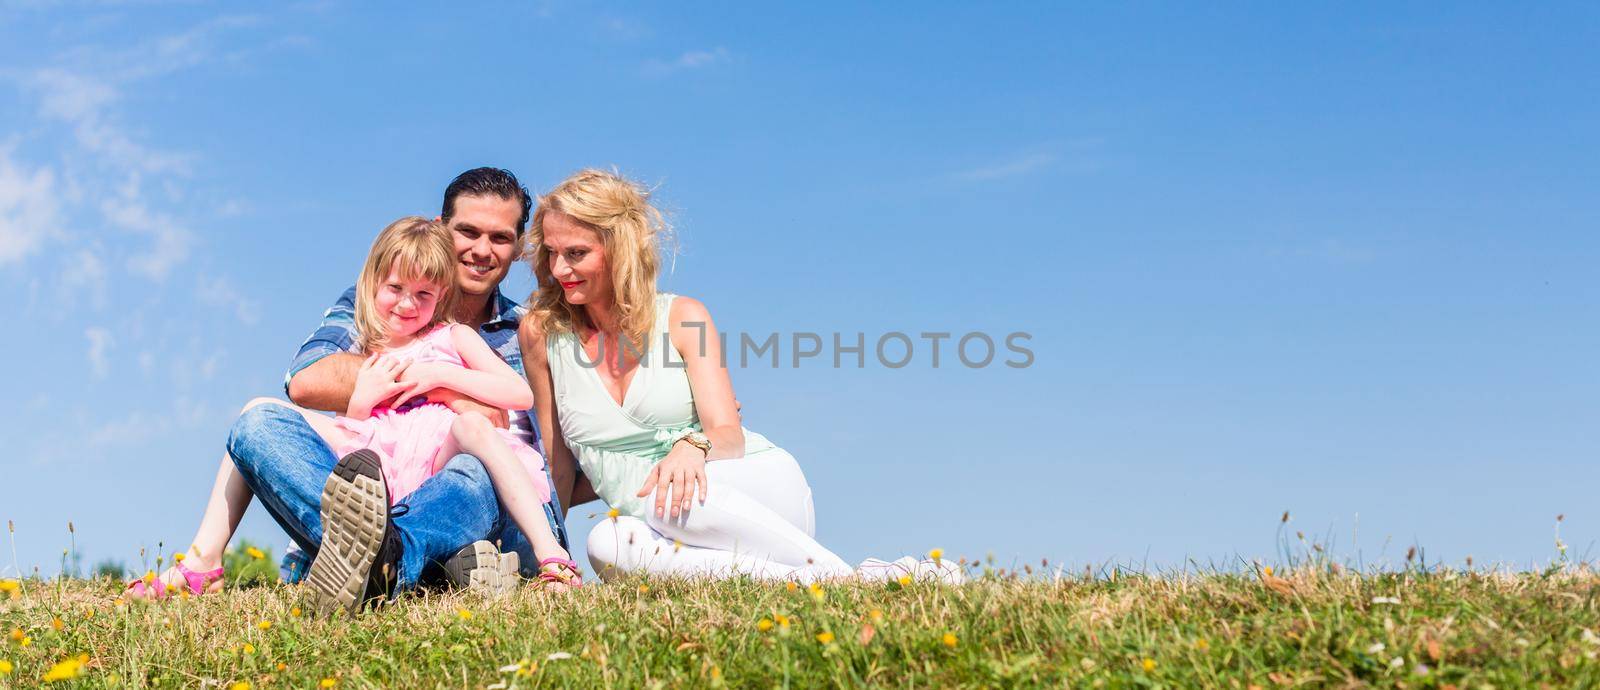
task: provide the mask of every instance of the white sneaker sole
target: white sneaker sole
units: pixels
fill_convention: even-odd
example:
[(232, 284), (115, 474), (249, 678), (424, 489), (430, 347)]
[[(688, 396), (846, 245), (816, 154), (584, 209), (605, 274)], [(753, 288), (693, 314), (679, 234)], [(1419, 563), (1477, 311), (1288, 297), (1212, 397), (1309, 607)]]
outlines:
[(444, 564), (445, 572), (452, 585), (487, 597), (498, 598), (511, 592), (520, 582), (520, 555), (515, 552), (502, 552), (492, 541), (480, 540), (461, 549)]
[(372, 565), (382, 544), (388, 518), (388, 496), (378, 455), (364, 448), (341, 458), (325, 484), (320, 507), (324, 538), (304, 580), (316, 597), (316, 609), (324, 616), (341, 609), (353, 614), (360, 610)]

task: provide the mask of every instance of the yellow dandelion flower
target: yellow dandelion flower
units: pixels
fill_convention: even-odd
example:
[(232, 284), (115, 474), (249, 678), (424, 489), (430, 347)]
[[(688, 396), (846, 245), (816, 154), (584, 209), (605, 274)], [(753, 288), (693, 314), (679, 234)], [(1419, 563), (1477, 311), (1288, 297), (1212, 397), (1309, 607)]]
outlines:
[(269, 630), (272, 626), (272, 622), (269, 620), (263, 620), (258, 623), (258, 628), (263, 631)]
[(1195, 647), (1200, 651), (1204, 652), (1209, 650), (1209, 643), (1207, 639), (1203, 638), (1200, 638), (1195, 641)]
[(954, 633), (947, 632), (942, 635), (941, 642), (946, 646), (952, 648), (956, 647), (958, 643), (958, 638)]
[(249, 682), (245, 681), (238, 681), (229, 686), (230, 690), (250, 690), (251, 686)]
[(768, 618), (763, 618), (758, 621), (757, 626), (759, 632), (767, 632), (771, 630), (774, 624), (772, 620)]
[(287, 665), (283, 662), (278, 662), (275, 667), (277, 671), (282, 672), (287, 670)]
[(1142, 660), (1141, 665), (1144, 671), (1149, 672), (1153, 671), (1156, 668), (1157, 664), (1155, 660), (1147, 657)]
[(881, 621), (884, 616), (883, 610), (875, 608), (868, 613), (869, 618), (873, 621)]
[(642, 594), (648, 593), (650, 589), (649, 585), (645, 584), (641, 584), (638, 588), (638, 592)]
[(20, 643), (25, 637), (25, 633), (19, 628), (13, 628), (9, 635), (11, 641), (15, 643)]
[(7, 592), (9, 593), (18, 591), (20, 588), (20, 584), (18, 580), (12, 579), (0, 580), (0, 592)]
[(181, 552), (173, 554), (173, 560), (177, 563), (181, 563), (186, 557), (186, 553)]
[(928, 557), (936, 562), (941, 560), (943, 556), (943, 552), (942, 548), (933, 548), (928, 553)]
[(722, 672), (719, 665), (713, 665), (710, 671), (710, 676), (713, 681), (720, 681), (722, 677)]
[(464, 621), (469, 621), (473, 619), (474, 615), (471, 611), (463, 608), (464, 609), (458, 609), (457, 614), (460, 619)]
[(334, 678), (326, 677), (319, 682), (319, 688), (327, 689), (334, 688), (338, 685), (338, 681)]
[(96, 610), (91, 608), (85, 611), (84, 616), (85, 619), (92, 619), (96, 614)]
[(156, 577), (156, 574), (154, 570), (148, 570), (146, 574), (142, 578), (147, 585), (153, 585)]
[(612, 508), (607, 511), (607, 516), (611, 519), (616, 520), (620, 515), (620, 511), (616, 508)]
[(797, 591), (798, 587), (797, 583), (793, 581), (786, 582), (786, 590), (791, 593)]
[(254, 559), (260, 560), (266, 558), (266, 554), (257, 547), (251, 546), (245, 549), (247, 555)]
[(1267, 576), (1272, 576), (1274, 572), (1272, 566), (1264, 566), (1262, 569), (1263, 574)]
[(819, 601), (824, 599), (825, 594), (821, 585), (817, 583), (811, 583), (808, 587), (808, 591), (813, 598)]
[(775, 617), (776, 622), (781, 628), (785, 628), (789, 627), (791, 620), (789, 617), (780, 614)]
[(0, 676), (10, 675), (14, 670), (14, 666), (12, 662), (8, 660), (0, 659)]
[(816, 638), (819, 643), (826, 645), (832, 644), (835, 638), (833, 633), (825, 631), (816, 635)]
[(46, 682), (55, 682), (75, 679), (86, 673), (84, 667), (87, 661), (87, 655), (80, 656), (66, 659), (53, 665), (43, 676), (42, 680)]
[(242, 645), (242, 650), (244, 654), (251, 655), (255, 653), (257, 649), (252, 645), (254, 644), (246, 643)]
[(897, 581), (899, 585), (903, 587), (908, 586), (912, 583), (913, 579), (909, 574), (903, 574), (898, 577)]
[(55, 631), (59, 632), (63, 630), (64, 626), (63, 620), (58, 617), (54, 617), (51, 622), (51, 626)]
[(292, 617), (300, 617), (303, 611), (298, 607), (292, 607), (289, 612)]

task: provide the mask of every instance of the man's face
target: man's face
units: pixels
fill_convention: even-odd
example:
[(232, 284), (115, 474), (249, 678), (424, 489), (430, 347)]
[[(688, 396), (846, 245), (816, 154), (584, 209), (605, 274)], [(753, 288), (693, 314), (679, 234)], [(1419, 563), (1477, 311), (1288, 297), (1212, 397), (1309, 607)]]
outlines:
[(455, 198), (453, 215), (446, 225), (451, 232), (458, 261), (457, 285), (462, 292), (469, 295), (485, 295), (493, 292), (506, 275), (517, 254), (516, 224), (522, 213), (519, 201), (492, 195), (463, 195)]

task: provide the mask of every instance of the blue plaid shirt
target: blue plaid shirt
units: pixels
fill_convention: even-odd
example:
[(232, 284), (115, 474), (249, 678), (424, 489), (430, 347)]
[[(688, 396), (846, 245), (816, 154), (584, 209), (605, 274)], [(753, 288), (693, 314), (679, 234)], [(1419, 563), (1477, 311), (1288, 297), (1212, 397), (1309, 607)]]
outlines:
[[(326, 312), (321, 322), (301, 346), (285, 377), (285, 393), (291, 379), (308, 366), (330, 354), (355, 352), (359, 337), (355, 323), (355, 287), (351, 286)], [(511, 300), (497, 290), (492, 305), (491, 317), (477, 330), (479, 334), (492, 349), (520, 375), (525, 375), (518, 334), (520, 321), (527, 311), (525, 307)], [(543, 452), (537, 425), (526, 410), (512, 410), (509, 415), (512, 432), (532, 447)], [(551, 499), (545, 506), (552, 528), (561, 544), (566, 548), (568, 541), (558, 497), (552, 492)], [(546, 473), (550, 487), (549, 469), (547, 464)]]

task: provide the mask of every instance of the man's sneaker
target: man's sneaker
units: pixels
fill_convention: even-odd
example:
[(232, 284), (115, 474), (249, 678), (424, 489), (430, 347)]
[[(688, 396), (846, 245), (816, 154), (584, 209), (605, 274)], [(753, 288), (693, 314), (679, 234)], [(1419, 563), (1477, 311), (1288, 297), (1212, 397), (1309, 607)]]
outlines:
[(397, 577), (400, 543), (398, 531), (393, 527), (386, 487), (379, 458), (372, 450), (362, 449), (341, 458), (325, 484), (320, 508), (323, 530), (322, 542), (305, 578), (316, 598), (316, 606), (324, 615), (340, 608), (353, 614), (370, 598), (390, 592)]
[(512, 591), (519, 583), (520, 555), (515, 552), (503, 552), (491, 541), (479, 540), (461, 549), (444, 563), (444, 569), (452, 586), (465, 589), (490, 597), (500, 597)]

